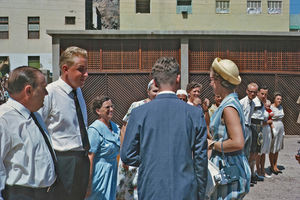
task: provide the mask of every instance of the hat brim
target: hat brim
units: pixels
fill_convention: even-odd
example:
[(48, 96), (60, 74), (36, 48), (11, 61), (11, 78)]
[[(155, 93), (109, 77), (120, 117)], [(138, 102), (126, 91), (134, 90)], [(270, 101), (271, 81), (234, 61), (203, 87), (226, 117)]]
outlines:
[(221, 61), (221, 59), (219, 58), (215, 58), (214, 62), (212, 63), (212, 67), (222, 78), (226, 80), (230, 83), (234, 85), (239, 85), (241, 82), (241, 77), (239, 75), (236, 77), (234, 76), (227, 70), (226, 69), (219, 61)]

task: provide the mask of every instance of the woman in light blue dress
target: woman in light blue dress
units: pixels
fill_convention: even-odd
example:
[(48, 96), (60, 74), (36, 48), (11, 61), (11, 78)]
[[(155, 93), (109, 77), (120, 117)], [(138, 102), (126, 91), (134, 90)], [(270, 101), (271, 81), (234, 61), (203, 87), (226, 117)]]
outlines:
[(222, 160), (222, 147), (225, 155), (224, 160), (231, 166), (236, 166), (237, 168), (238, 180), (226, 185), (217, 185), (216, 189), (209, 198), (221, 200), (226, 199), (242, 199), (249, 192), (250, 184), (250, 176), (251, 174), (249, 165), (244, 153), (244, 149), (245, 127), (243, 110), (237, 95), (234, 91), (235, 87), (241, 82), (238, 69), (234, 62), (224, 59), (216, 58), (212, 64), (212, 68), (210, 73), (211, 85), (213, 88), (215, 94), (219, 94), (223, 99), (220, 105), (213, 115), (210, 125), (210, 129), (213, 139), (208, 141), (209, 145), (209, 148), (212, 148), (212, 155), (210, 159), (218, 168), (220, 165), (219, 161)]
[(117, 125), (113, 122), (111, 120), (113, 113), (113, 105), (110, 98), (105, 96), (100, 97), (96, 97), (93, 101), (92, 108), (94, 113), (98, 115), (98, 119), (91, 124), (88, 129), (88, 135), (91, 147), (89, 152), (90, 166), (90, 179), (87, 194), (88, 200), (116, 200), (117, 173), (117, 156), (120, 150), (120, 131)]

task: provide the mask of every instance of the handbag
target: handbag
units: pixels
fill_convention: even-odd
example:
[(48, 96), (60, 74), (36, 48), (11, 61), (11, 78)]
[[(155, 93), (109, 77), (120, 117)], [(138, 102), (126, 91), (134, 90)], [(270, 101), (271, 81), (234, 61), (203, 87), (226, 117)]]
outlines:
[(214, 179), (217, 185), (225, 185), (230, 184), (239, 180), (239, 175), (238, 171), (239, 171), (237, 166), (235, 165), (230, 165), (226, 162), (225, 157), (225, 155), (223, 149), (223, 140), (221, 143), (221, 149), (222, 153), (221, 160), (219, 160), (219, 171), (220, 173), (214, 176)]
[(206, 196), (209, 197), (215, 190), (216, 186), (216, 182), (214, 177), (219, 174), (220, 174), (219, 168), (212, 162), (209, 159), (208, 162), (208, 166), (207, 181), (206, 192)]

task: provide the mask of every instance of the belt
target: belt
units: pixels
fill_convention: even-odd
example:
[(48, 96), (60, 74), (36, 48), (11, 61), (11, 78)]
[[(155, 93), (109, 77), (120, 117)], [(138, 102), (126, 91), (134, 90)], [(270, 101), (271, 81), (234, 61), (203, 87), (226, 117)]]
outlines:
[[(238, 151), (231, 152), (227, 152), (225, 153), (224, 151), (224, 155), (227, 156), (233, 156), (238, 155), (244, 152), (241, 150)], [(213, 151), (213, 154), (215, 154), (222, 157), (222, 152), (216, 151), (217, 150)]]
[(255, 124), (262, 125), (263, 124), (263, 120), (255, 119), (251, 119), (251, 124)]
[(55, 151), (56, 155), (61, 156), (83, 156), (83, 157), (88, 155), (88, 152), (86, 151)]
[(16, 191), (14, 192), (21, 191), (28, 191), (36, 193), (47, 193), (51, 191), (54, 184), (52, 184), (52, 185), (48, 187), (38, 188), (29, 187), (17, 185), (7, 185), (7, 183), (5, 186), (5, 190), (8, 191)]

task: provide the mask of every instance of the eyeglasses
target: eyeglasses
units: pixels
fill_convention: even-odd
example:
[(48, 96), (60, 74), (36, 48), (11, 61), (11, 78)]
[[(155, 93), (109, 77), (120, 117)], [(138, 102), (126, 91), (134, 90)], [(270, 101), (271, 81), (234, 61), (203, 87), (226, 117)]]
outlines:
[(104, 107), (106, 109), (110, 109), (110, 108), (114, 109), (116, 107), (113, 105)]
[(246, 90), (250, 93), (257, 94), (257, 91)]

